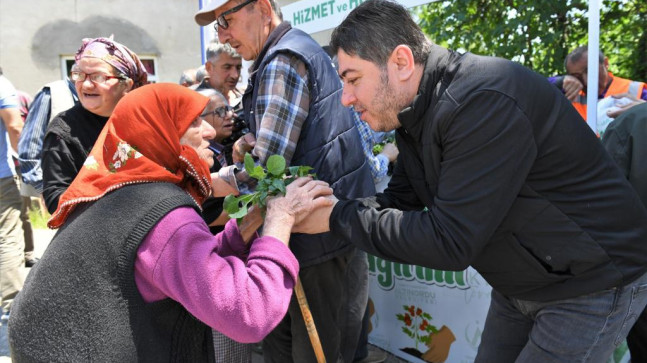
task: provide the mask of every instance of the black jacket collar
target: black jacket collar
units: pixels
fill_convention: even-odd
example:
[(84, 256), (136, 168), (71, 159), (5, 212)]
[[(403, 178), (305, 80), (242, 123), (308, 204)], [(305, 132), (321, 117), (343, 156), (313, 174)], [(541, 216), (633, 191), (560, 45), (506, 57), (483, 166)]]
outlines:
[(435, 95), (435, 91), (444, 77), (446, 72), (451, 53), (449, 50), (433, 44), (424, 67), (424, 70), (417, 94), (410, 105), (406, 107), (397, 115), (404, 131), (419, 141), (424, 124), (424, 116), (432, 104), (438, 101), (433, 98), (441, 95)]

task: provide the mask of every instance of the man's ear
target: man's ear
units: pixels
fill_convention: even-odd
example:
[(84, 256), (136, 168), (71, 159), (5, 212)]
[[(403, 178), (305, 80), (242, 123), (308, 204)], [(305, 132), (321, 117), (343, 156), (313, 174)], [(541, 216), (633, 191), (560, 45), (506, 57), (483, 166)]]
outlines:
[(413, 74), (415, 69), (415, 61), (411, 49), (406, 45), (401, 44), (396, 47), (392, 52), (390, 57), (388, 61), (389, 67), (395, 76), (397, 80), (401, 81), (405, 81), (409, 79)]
[(257, 0), (257, 5), (262, 13), (264, 17), (266, 17), (269, 19), (273, 18), (272, 17), (272, 9), (271, 4), (269, 0)]

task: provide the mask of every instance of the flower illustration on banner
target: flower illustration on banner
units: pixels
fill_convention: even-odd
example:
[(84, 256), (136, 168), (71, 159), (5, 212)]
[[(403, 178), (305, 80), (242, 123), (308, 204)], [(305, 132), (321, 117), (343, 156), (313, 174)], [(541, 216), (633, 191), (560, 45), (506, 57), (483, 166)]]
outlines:
[(109, 169), (113, 174), (120, 168), (126, 165), (127, 160), (132, 158), (136, 159), (142, 156), (136, 149), (124, 141), (120, 141), (117, 146), (117, 150), (113, 156), (114, 163), (109, 163)]
[[(420, 308), (413, 305), (404, 305), (403, 308), (405, 312), (401, 314), (396, 314), (396, 318), (404, 323), (401, 331), (414, 340), (416, 348), (410, 347), (399, 349), (410, 355), (428, 362), (444, 362), (447, 358), (449, 354), (451, 344), (456, 340), (451, 330), (447, 327), (443, 325), (440, 330), (430, 323), (432, 316)], [(420, 343), (423, 343), (423, 351), (418, 350)]]
[(404, 323), (402, 330), (405, 334), (414, 340), (415, 344), (415, 349), (418, 349), (419, 343), (427, 343), (429, 340), (429, 333), (434, 333), (438, 331), (437, 328), (429, 323), (432, 319), (431, 315), (424, 311), (420, 308), (413, 305), (403, 305), (405, 312), (404, 314), (396, 314), (396, 318)]

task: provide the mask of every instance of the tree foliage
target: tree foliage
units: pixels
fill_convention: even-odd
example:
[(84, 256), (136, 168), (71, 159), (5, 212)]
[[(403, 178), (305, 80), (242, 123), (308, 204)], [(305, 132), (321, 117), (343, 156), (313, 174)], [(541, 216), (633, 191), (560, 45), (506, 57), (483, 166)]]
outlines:
[[(414, 11), (424, 32), (436, 43), (451, 49), (511, 59), (546, 76), (565, 73), (564, 60), (567, 54), (578, 46), (586, 44), (588, 40), (588, 0), (448, 0), (433, 2), (419, 7)], [(600, 22), (600, 48), (609, 59), (611, 72), (620, 76), (641, 81), (647, 81), (647, 0), (603, 0), (601, 5)]]

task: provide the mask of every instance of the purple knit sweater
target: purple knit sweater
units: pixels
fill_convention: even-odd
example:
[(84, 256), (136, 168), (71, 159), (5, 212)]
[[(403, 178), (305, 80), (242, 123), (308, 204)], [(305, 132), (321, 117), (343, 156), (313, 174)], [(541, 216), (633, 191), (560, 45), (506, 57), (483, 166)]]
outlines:
[(277, 239), (267, 236), (256, 238), (252, 243), (248, 255), (235, 221), (229, 221), (222, 232), (214, 237), (198, 213), (190, 207), (181, 207), (172, 211), (162, 218), (148, 234), (139, 247), (135, 264), (135, 282), (146, 303), (169, 298), (178, 301), (193, 315), (204, 323), (237, 341), (246, 343), (260, 341), (279, 323), (286, 313), (299, 269), (298, 263), (290, 249)]

